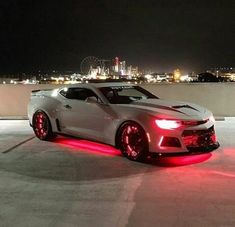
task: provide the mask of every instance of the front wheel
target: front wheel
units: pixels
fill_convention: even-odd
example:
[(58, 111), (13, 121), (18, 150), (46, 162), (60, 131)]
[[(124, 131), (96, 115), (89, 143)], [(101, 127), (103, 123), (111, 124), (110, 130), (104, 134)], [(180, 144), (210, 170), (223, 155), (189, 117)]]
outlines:
[(118, 146), (120, 149), (123, 155), (129, 159), (135, 161), (144, 161), (146, 158), (148, 154), (148, 143), (145, 131), (144, 130), (140, 125), (134, 122), (125, 122), (121, 127), (119, 131), (118, 138)]
[(38, 111), (34, 114), (33, 119), (33, 129), (36, 136), (41, 140), (51, 140), (55, 138), (56, 136), (52, 131), (52, 129), (50, 121), (47, 115), (42, 111)]

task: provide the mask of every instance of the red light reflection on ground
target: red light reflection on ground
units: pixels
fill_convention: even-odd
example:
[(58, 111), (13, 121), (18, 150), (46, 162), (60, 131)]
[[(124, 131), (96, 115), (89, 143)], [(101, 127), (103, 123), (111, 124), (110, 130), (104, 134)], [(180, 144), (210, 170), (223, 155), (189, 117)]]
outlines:
[(234, 168), (235, 164), (235, 148), (234, 146), (232, 147), (221, 147), (218, 153), (216, 150), (213, 156), (214, 161), (218, 162), (219, 164), (226, 161), (226, 168), (218, 168), (215, 170), (213, 170), (209, 171), (213, 174), (215, 174), (222, 177), (235, 178)]
[(178, 166), (189, 165), (198, 163), (203, 162), (211, 158), (212, 154), (211, 153), (207, 153), (205, 154), (189, 155), (173, 157), (162, 157), (157, 160), (157, 164), (161, 166), (166, 166), (171, 167)]
[(219, 149), (214, 151), (213, 154), (214, 154), (213, 156), (213, 160), (218, 161), (225, 159), (229, 159), (229, 164), (230, 162), (233, 167), (234, 165), (235, 164), (233, 160), (235, 160), (235, 147), (220, 147)]
[[(91, 154), (105, 155), (112, 156), (121, 156), (121, 152), (113, 147), (108, 145), (90, 141), (86, 140), (77, 139), (69, 138), (57, 138), (55, 142), (65, 147), (67, 147), (71, 149), (75, 152), (76, 151), (80, 151), (78, 152), (84, 151)], [(155, 164), (160, 165), (158, 166), (173, 167), (178, 166), (189, 165), (199, 163), (208, 160), (212, 155), (211, 153), (207, 153), (205, 154), (189, 155), (173, 157), (160, 157), (156, 160), (154, 160)]]
[(121, 156), (120, 151), (111, 146), (94, 142), (85, 140), (74, 139), (70, 138), (58, 138), (56, 141), (58, 144), (71, 148), (75, 151), (85, 151), (88, 153), (106, 155), (117, 156)]
[(227, 156), (233, 156), (231, 157), (235, 158), (235, 147), (227, 147), (223, 148), (223, 154)]
[(235, 174), (231, 173), (227, 173), (219, 171), (209, 171), (213, 174), (219, 175), (224, 177), (235, 178)]

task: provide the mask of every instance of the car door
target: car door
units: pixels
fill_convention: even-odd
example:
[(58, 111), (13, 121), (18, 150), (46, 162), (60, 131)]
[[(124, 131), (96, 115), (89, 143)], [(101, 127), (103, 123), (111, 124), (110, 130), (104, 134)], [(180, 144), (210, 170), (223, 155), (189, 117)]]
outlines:
[(98, 140), (103, 140), (105, 124), (107, 124), (107, 119), (106, 114), (104, 110), (105, 106), (101, 104), (97, 103), (92, 103), (85, 101), (89, 97), (94, 97), (99, 98), (91, 89), (85, 88), (69, 88), (66, 95), (66, 99), (62, 102), (62, 106), (60, 112), (60, 118), (61, 128), (63, 132), (69, 134), (88, 138)]

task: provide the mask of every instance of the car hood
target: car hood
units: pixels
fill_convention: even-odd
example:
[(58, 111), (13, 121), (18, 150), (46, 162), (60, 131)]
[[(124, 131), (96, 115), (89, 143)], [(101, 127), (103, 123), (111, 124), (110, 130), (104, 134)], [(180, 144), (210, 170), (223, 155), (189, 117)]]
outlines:
[(211, 114), (211, 112), (205, 108), (201, 106), (192, 103), (175, 101), (160, 99), (143, 99), (131, 103), (127, 105), (125, 104), (120, 104), (123, 106), (128, 106), (132, 108), (135, 108), (144, 110), (156, 114), (160, 117), (180, 118), (181, 119), (204, 119), (208, 118)]

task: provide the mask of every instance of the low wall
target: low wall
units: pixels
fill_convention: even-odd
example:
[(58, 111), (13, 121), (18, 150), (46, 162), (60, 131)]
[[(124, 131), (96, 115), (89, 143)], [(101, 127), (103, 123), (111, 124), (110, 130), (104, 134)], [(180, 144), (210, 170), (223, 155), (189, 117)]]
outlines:
[(27, 106), (30, 98), (31, 92), (32, 90), (43, 89), (47, 89), (59, 87), (56, 85), (43, 84), (41, 85), (13, 85), (9, 84), (3, 85), (0, 84), (0, 118), (7, 117), (26, 117), (27, 115)]
[(235, 83), (191, 83), (187, 84), (180, 83), (182, 84), (146, 84), (142, 86), (161, 98), (168, 99), (191, 102), (197, 104), (201, 105), (207, 108), (212, 111), (215, 116), (230, 117), (235, 117)]
[[(169, 99), (192, 102), (206, 107), (212, 111), (215, 116), (230, 117), (235, 117), (235, 103), (233, 98), (235, 97), (235, 83), (192, 83), (190, 84), (142, 84), (141, 86), (145, 88), (160, 97), (160, 98)], [(29, 101), (31, 90), (41, 89), (56, 88), (62, 85), (46, 85), (0, 85), (0, 119), (5, 117), (9, 118), (20, 117), (27, 117), (27, 105)]]

